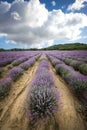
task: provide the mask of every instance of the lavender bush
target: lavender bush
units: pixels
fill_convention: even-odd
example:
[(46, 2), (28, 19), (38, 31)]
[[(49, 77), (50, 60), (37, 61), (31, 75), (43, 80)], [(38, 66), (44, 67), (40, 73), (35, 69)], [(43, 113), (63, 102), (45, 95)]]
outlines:
[(1, 79), (0, 82), (0, 99), (1, 99), (8, 95), (9, 91), (11, 88), (12, 82), (11, 78), (6, 78), (8, 77)]
[(70, 63), (70, 67), (71, 65), (75, 70), (79, 70), (79, 66), (85, 63), (81, 61), (72, 60)]
[(64, 78), (68, 75), (70, 74), (73, 69), (73, 68), (70, 67), (64, 64), (57, 64), (55, 67), (56, 72), (62, 76)]
[(40, 57), (40, 54), (39, 54), (37, 55), (36, 55), (30, 59), (20, 65), (21, 68), (25, 70), (26, 70), (34, 64), (36, 60)]
[[(74, 91), (75, 92), (81, 96), (85, 91), (87, 91), (87, 77), (77, 72), (72, 71), (70, 75), (67, 76), (67, 75), (65, 79), (67, 81), (67, 83), (69, 83), (69, 86), (72, 87), (72, 88)], [(80, 94), (81, 94), (81, 95)]]
[(38, 71), (41, 67), (41, 70), (43, 68), (47, 70), (49, 70), (49, 64), (47, 60), (43, 59), (40, 63), (38, 69), (39, 67)]
[(19, 58), (12, 62), (12, 65), (15, 66), (16, 66), (25, 61), (28, 60), (28, 57), (22, 57), (20, 58)]
[(87, 75), (87, 64), (83, 64), (79, 66), (79, 71), (85, 75)]
[(35, 123), (38, 119), (43, 119), (47, 117), (48, 116), (54, 116), (52, 115), (56, 112), (57, 108), (57, 99), (55, 95), (55, 94), (52, 89), (50, 89), (44, 86), (45, 87), (40, 87), (38, 86), (34, 88), (30, 91), (30, 94), (28, 98), (29, 98), (28, 101), (28, 108), (29, 112), (28, 110), (29, 114), (28, 112), (29, 115), (28, 115), (31, 121)]
[(52, 56), (48, 55), (48, 57), (54, 67), (58, 64), (62, 64), (63, 62), (60, 60)]
[(15, 67), (10, 70), (9, 71), (7, 75), (8, 76), (14, 81), (16, 81), (23, 73), (23, 69), (19, 67)]
[(34, 57), (30, 59), (20, 65), (21, 68), (25, 70), (26, 70), (31, 66), (33, 65), (36, 59)]
[(65, 59), (64, 62), (68, 65), (72, 66), (75, 70), (79, 70), (79, 66), (85, 63), (83, 61), (79, 61), (71, 59)]
[[(33, 86), (42, 86), (40, 87), (45, 86), (50, 88), (54, 86), (53, 82), (53, 78), (49, 72), (50, 71), (48, 71), (44, 69), (42, 69), (42, 70), (38, 72), (38, 73), (35, 77), (33, 81)], [(31, 84), (31, 86), (32, 86), (32, 85)]]

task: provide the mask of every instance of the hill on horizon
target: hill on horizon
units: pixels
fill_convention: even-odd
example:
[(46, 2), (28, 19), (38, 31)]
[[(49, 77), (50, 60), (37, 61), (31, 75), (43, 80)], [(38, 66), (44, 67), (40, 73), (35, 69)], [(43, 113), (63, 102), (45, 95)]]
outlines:
[(0, 47), (0, 51), (19, 51), (28, 50), (26, 51), (31, 50), (31, 51), (34, 50), (34, 51), (41, 50), (87, 50), (87, 44), (83, 43), (68, 43), (64, 44), (60, 44), (51, 46), (44, 48), (39, 49), (37, 48), (24, 49), (18, 48), (6, 49), (8, 50), (1, 48)]

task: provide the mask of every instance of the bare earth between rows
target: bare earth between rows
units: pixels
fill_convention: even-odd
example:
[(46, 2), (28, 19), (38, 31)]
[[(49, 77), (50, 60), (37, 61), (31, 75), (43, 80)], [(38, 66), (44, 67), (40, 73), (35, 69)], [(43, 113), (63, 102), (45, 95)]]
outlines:
[[(0, 103), (0, 130), (30, 130), (28, 126), (29, 122), (29, 120), (25, 114), (25, 109), (24, 102), (25, 104), (27, 90), (29, 86), (29, 85), (33, 79), (37, 68), (39, 63), (40, 62), (36, 62), (33, 67), (29, 68), (28, 71), (24, 72), (23, 76), (15, 83), (14, 84), (12, 88), (8, 97), (6, 98), (1, 102)], [(50, 72), (52, 73), (54, 80), (55, 86), (58, 90), (60, 94), (60, 98), (59, 109), (56, 115), (56, 122), (58, 122), (59, 126), (59, 130), (85, 130), (83, 121), (79, 114), (77, 113), (76, 108), (79, 107), (79, 103), (78, 102), (68, 88), (67, 84), (57, 75), (54, 69), (50, 63)], [(45, 129), (41, 128), (37, 130), (43, 130)], [(54, 130), (50, 128), (49, 130)]]

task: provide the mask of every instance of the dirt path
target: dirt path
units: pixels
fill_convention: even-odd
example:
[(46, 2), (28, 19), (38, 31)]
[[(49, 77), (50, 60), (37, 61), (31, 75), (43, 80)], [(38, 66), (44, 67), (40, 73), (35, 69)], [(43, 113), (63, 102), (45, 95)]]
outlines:
[(0, 103), (0, 130), (27, 130), (28, 123), (29, 121), (25, 114), (25, 109), (23, 108), (25, 108), (24, 104), (26, 96), (26, 92), (30, 82), (31, 82), (37, 68), (38, 64), (38, 62), (36, 62), (34, 66), (28, 69), (28, 71), (24, 72), (23, 76), (15, 83), (14, 83), (12, 88), (8, 97), (6, 98), (1, 102)]
[(82, 119), (78, 113), (77, 113), (76, 109), (81, 106), (79, 104), (77, 100), (76, 98), (75, 100), (75, 98), (68, 88), (67, 84), (61, 79), (61, 77), (56, 74), (55, 70), (50, 63), (50, 70), (54, 78), (55, 86), (57, 89), (58, 87), (58, 90), (61, 96), (60, 97), (60, 101), (63, 102), (59, 104), (59, 110), (56, 117), (59, 124), (59, 130), (85, 130), (84, 124)]

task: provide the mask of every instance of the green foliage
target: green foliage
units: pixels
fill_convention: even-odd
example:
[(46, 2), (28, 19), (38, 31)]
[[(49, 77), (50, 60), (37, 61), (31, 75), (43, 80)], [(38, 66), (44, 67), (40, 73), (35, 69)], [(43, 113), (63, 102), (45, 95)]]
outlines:
[(2, 77), (3, 70), (4, 69), (0, 68), (0, 77)]
[(0, 47), (0, 51), (35, 51), (40, 50), (38, 51), (43, 50), (87, 50), (87, 44), (79, 43), (69, 43), (67, 44), (66, 42), (65, 44), (61, 44), (55, 45), (45, 48), (40, 49), (36, 48), (30, 48), (26, 49), (22, 48), (23, 49), (19, 48), (15, 48), (6, 50), (1, 48)]
[(0, 52), (2, 51), (6, 51), (2, 48), (0, 48)]
[(68, 69), (61, 65), (58, 66), (57, 64), (55, 68), (56, 70), (56, 72), (62, 76), (64, 78), (71, 73), (70, 72)]
[(81, 66), (80, 64), (79, 70), (80, 72), (86, 75), (87, 75), (87, 64), (82, 64)]
[(12, 80), (9, 78), (4, 78), (0, 80), (0, 99), (2, 99), (6, 96), (8, 95), (12, 85)]
[(12, 63), (13, 66), (18, 66), (19, 64), (20, 63), (15, 61), (13, 62)]
[(67, 43), (69, 44), (64, 44), (54, 45), (47, 48), (44, 48), (44, 50), (87, 50), (87, 44), (79, 43)]

